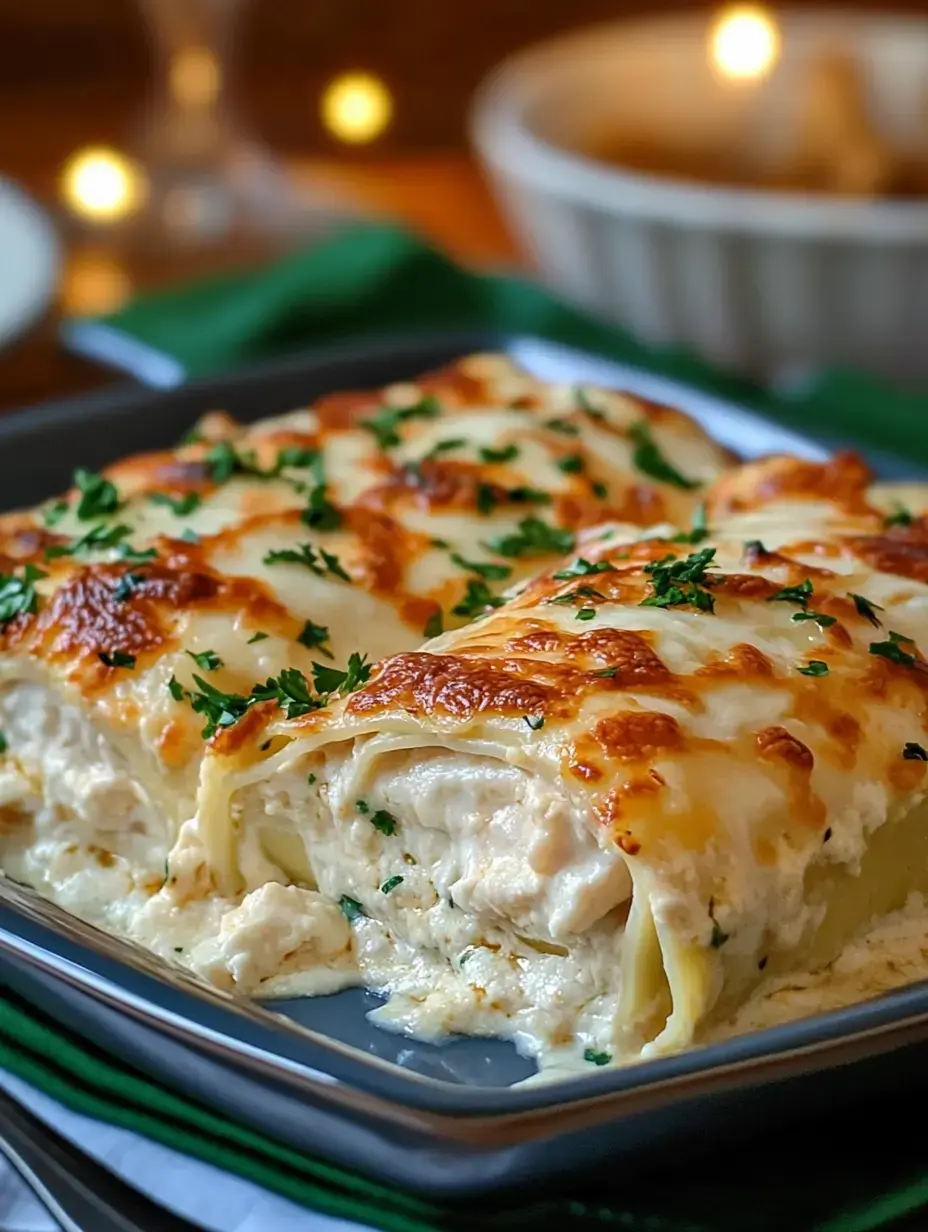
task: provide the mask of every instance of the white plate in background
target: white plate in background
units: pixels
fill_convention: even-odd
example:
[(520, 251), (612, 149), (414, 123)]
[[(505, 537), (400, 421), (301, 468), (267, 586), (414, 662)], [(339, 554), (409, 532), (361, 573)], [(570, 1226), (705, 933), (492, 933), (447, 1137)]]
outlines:
[(0, 349), (6, 346), (32, 325), (43, 313), (52, 297), (60, 263), (60, 250), (57, 236), (45, 212), (10, 181), (0, 178)]

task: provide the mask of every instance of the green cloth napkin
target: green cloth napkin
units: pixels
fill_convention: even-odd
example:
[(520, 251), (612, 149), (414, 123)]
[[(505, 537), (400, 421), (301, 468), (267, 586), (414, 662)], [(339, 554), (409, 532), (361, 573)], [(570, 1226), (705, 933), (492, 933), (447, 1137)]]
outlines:
[[(318, 1210), (398, 1232), (427, 1232), (432, 1229), (582, 1227), (596, 1226), (646, 1232), (867, 1232), (928, 1204), (928, 1165), (919, 1134), (899, 1131), (900, 1114), (886, 1105), (868, 1119), (861, 1116), (839, 1142), (834, 1130), (811, 1142), (801, 1129), (743, 1147), (720, 1141), (717, 1167), (688, 1169), (664, 1159), (657, 1174), (624, 1177), (620, 1162), (601, 1186), (586, 1185), (568, 1200), (450, 1211), (287, 1149), (129, 1071), (9, 999), (0, 1001), (0, 1062), (71, 1107), (119, 1124), (236, 1172)], [(821, 375), (799, 392), (776, 394), (676, 350), (652, 348), (516, 277), (468, 272), (413, 236), (392, 226), (366, 225), (344, 230), (326, 243), (295, 254), (270, 267), (146, 296), (98, 322), (178, 361), (190, 377), (349, 339), (421, 330), (488, 329), (534, 334), (611, 357), (757, 409), (784, 422), (928, 463), (927, 395), (898, 391), (876, 380), (837, 372)]]
[(540, 286), (516, 277), (467, 271), (411, 234), (394, 226), (365, 224), (344, 229), (325, 243), (292, 254), (272, 266), (142, 296), (119, 312), (97, 320), (178, 361), (188, 376), (199, 376), (296, 351), (359, 338), (406, 331), (481, 328), (533, 334), (601, 354), (744, 404), (805, 431), (817, 431), (928, 464), (928, 393), (905, 392), (879, 380), (839, 371), (822, 373), (793, 393), (777, 393), (722, 371), (682, 350), (646, 346), (625, 332), (557, 299)]
[(868, 1106), (828, 1129), (809, 1124), (740, 1144), (723, 1137), (709, 1160), (695, 1166), (660, 1157), (653, 1172), (623, 1172), (621, 1161), (604, 1170), (606, 1181), (589, 1183), (564, 1197), (538, 1200), (527, 1194), (523, 1202), (441, 1206), (300, 1153), (162, 1087), (48, 1021), (10, 995), (0, 995), (0, 1064), (76, 1111), (119, 1125), (256, 1182), (316, 1211), (393, 1232), (470, 1232), (474, 1229), (579, 1232), (595, 1227), (633, 1232), (873, 1232), (912, 1212), (928, 1209), (928, 1166), (920, 1123), (912, 1113), (921, 1103), (910, 1098), (876, 1110)]

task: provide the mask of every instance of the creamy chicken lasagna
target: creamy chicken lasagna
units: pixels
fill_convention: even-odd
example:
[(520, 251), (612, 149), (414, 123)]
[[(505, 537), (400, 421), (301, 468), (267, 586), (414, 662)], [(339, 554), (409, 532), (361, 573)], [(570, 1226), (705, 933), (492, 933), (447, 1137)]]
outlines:
[(764, 1016), (757, 1008), (794, 976), (826, 972), (878, 918), (918, 920), (928, 881), (928, 820), (925, 816), (928, 540), (918, 489), (869, 491), (866, 467), (849, 455), (821, 466), (783, 457), (740, 467), (679, 413), (599, 389), (544, 386), (495, 356), (478, 356), (411, 384), (333, 398), (246, 429), (214, 415), (180, 448), (75, 477), (75, 489), (35, 512), (6, 516), (0, 534), (0, 812), (4, 869), (70, 908), (233, 990), (254, 995), (317, 993), (360, 982), (389, 996), (377, 1020), (431, 1039), (454, 1032), (505, 1035), (543, 1061), (617, 1062), (676, 1050)]

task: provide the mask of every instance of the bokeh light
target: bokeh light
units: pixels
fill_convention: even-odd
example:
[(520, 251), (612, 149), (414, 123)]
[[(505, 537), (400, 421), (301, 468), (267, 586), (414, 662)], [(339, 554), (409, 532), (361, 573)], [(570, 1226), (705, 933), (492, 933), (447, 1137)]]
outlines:
[(714, 20), (710, 35), (710, 49), (712, 64), (723, 77), (744, 80), (758, 79), (767, 75), (778, 61), (780, 50), (780, 33), (776, 21), (763, 7), (749, 5), (739, 5), (723, 10)]
[(336, 77), (325, 88), (321, 101), (321, 114), (323, 123), (327, 130), (340, 141), (352, 144), (363, 144), (374, 140), (386, 129), (393, 115), (393, 101), (390, 91), (380, 78), (365, 72), (350, 72)]
[(208, 48), (192, 46), (182, 50), (172, 57), (169, 67), (169, 82), (172, 95), (181, 106), (196, 107), (207, 107), (217, 99), (221, 82), (220, 69), (215, 57)]
[(89, 147), (77, 151), (66, 161), (61, 178), (61, 194), (66, 204), (75, 214), (95, 222), (115, 221), (128, 215), (139, 207), (146, 195), (146, 185), (144, 175), (138, 165), (117, 151), (106, 147)]

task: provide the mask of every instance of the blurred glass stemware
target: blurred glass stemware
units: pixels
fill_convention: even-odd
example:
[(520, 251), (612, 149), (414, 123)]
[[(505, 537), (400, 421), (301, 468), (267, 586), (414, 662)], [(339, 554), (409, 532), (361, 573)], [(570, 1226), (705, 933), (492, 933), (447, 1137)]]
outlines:
[(230, 86), (234, 41), (244, 0), (136, 0), (155, 51), (155, 84), (139, 134), (136, 151), (142, 188), (137, 203), (118, 228), (133, 247), (168, 253), (232, 245), (239, 253), (277, 248), (325, 229), (345, 213), (344, 205), (296, 185), (269, 151), (248, 131), (237, 112)]

